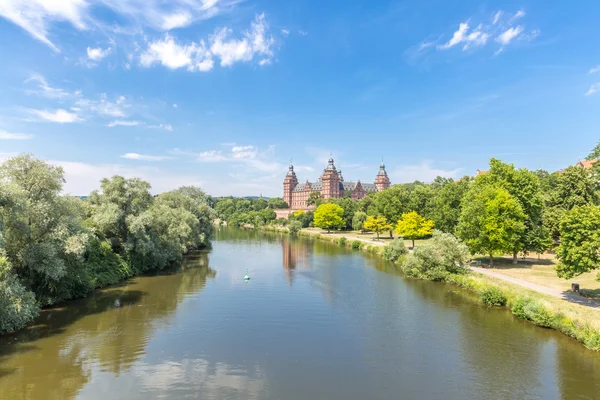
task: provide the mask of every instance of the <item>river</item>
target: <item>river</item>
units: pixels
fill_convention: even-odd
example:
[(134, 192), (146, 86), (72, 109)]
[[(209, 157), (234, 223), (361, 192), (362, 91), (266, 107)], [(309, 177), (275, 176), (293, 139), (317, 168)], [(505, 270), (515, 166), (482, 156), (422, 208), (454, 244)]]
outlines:
[[(542, 329), (516, 319), (504, 310), (484, 308), (466, 292), (449, 285), (404, 279), (388, 262), (321, 241), (256, 232), (222, 229), (218, 233), (212, 250), (187, 257), (182, 267), (153, 276), (144, 276), (41, 313), (34, 327), (0, 339), (0, 400), (225, 399), (457, 399), (600, 399), (600, 355), (553, 331)], [(247, 283), (242, 279), (247, 268), (251, 278)]]

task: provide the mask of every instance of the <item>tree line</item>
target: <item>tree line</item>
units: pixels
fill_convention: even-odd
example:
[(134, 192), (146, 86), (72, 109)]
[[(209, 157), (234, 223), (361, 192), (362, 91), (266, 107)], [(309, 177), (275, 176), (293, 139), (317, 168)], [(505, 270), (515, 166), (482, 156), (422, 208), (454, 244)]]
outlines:
[(63, 194), (64, 172), (61, 167), (48, 164), (30, 155), (22, 155), (8, 160), (0, 166), (0, 332), (14, 331), (24, 326), (38, 315), (39, 308), (89, 294), (94, 289), (118, 282), (140, 273), (162, 269), (182, 259), (182, 255), (192, 250), (210, 246), (213, 213), (209, 196), (197, 187), (183, 187), (154, 197), (150, 192), (150, 184), (140, 179), (129, 179), (119, 176), (102, 179), (100, 188), (84, 199)]
[[(455, 235), (467, 245), (472, 254), (489, 255), (491, 264), (495, 256), (511, 254), (516, 264), (518, 255), (526, 255), (532, 252), (541, 253), (554, 248), (559, 259), (557, 270), (559, 276), (569, 278), (600, 267), (600, 241), (599, 176), (600, 163), (590, 170), (581, 166), (570, 166), (564, 170), (552, 173), (543, 170), (533, 171), (515, 166), (497, 159), (490, 159), (489, 170), (475, 177), (466, 177), (456, 180), (438, 177), (430, 184), (419, 182), (395, 185), (383, 191), (371, 194), (356, 203), (349, 198), (324, 200), (318, 195), (312, 196), (316, 209), (311, 224), (324, 229), (366, 230), (378, 233), (389, 232), (391, 238), (394, 231), (407, 239), (414, 239), (431, 236), (434, 229)], [(588, 157), (594, 161), (600, 154), (600, 145)], [(294, 213), (290, 219), (297, 219)]]

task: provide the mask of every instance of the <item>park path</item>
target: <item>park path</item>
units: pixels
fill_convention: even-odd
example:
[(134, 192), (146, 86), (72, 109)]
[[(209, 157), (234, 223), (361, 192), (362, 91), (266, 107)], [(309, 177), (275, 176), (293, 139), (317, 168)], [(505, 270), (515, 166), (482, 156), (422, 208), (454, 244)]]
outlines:
[(567, 291), (562, 291), (526, 281), (480, 267), (471, 267), (471, 270), (482, 274), (500, 279), (526, 288), (537, 292), (558, 298), (567, 301), (588, 307), (600, 309), (600, 303), (596, 300), (587, 298), (573, 292)]

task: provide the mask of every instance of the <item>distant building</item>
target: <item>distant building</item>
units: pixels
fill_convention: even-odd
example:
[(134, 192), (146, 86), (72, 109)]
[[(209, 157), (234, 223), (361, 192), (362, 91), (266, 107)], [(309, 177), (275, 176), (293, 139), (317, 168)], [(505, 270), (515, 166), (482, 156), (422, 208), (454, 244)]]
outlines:
[(374, 183), (367, 183), (344, 181), (341, 170), (336, 169), (333, 158), (330, 158), (326, 167), (317, 182), (311, 182), (299, 183), (294, 170), (293, 165), (290, 164), (288, 172), (283, 182), (284, 190), (283, 198), (291, 210), (306, 209), (310, 208), (306, 203), (311, 193), (315, 192), (319, 192), (325, 200), (332, 198), (342, 198), (348, 195), (354, 200), (360, 200), (368, 193), (381, 191), (389, 187), (391, 183), (382, 161), (381, 165), (375, 179)]

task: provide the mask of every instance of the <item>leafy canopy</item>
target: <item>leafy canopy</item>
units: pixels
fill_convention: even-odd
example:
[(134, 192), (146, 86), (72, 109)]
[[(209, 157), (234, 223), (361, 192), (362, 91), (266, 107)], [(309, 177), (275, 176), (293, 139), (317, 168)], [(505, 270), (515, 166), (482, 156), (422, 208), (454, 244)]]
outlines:
[(325, 203), (318, 206), (314, 213), (314, 225), (321, 228), (326, 229), (329, 231), (332, 229), (337, 229), (341, 228), (345, 226), (345, 222), (343, 218), (344, 210), (339, 206), (335, 204), (331, 203)]
[(396, 233), (405, 238), (413, 241), (413, 247), (414, 245), (414, 240), (423, 238), (432, 235), (434, 228), (434, 221), (424, 218), (415, 211), (411, 211), (411, 212), (403, 214), (396, 226)]
[(384, 231), (391, 230), (392, 226), (388, 222), (386, 217), (381, 215), (376, 217), (368, 216), (366, 220), (363, 225), (365, 230), (376, 233), (378, 238), (380, 233)]
[(586, 272), (600, 268), (600, 206), (586, 205), (576, 207), (566, 213), (562, 220), (560, 225), (561, 235), (561, 242), (557, 249), (557, 256), (559, 260), (557, 267), (557, 273), (559, 277), (568, 279)]

